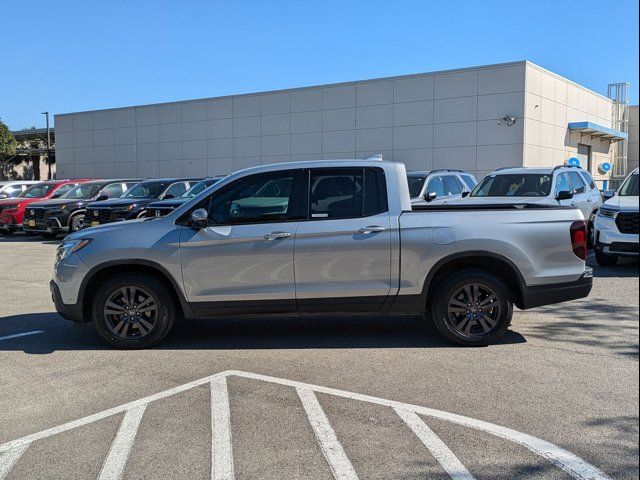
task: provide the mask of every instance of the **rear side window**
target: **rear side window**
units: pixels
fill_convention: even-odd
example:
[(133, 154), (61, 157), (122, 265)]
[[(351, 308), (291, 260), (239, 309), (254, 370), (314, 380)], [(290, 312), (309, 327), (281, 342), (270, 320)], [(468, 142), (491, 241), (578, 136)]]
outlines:
[(462, 193), (463, 188), (458, 179), (455, 175), (447, 175), (443, 177), (443, 182), (444, 190), (446, 195), (456, 195)]
[(356, 218), (373, 215), (387, 211), (386, 187), (384, 183), (384, 173), (379, 169), (366, 169), (310, 170), (309, 185), (309, 218), (314, 219), (323, 219)]
[(586, 190), (586, 186), (584, 181), (582, 177), (579, 173), (575, 172), (569, 172), (568, 174), (571, 185), (573, 190), (577, 193), (584, 193)]

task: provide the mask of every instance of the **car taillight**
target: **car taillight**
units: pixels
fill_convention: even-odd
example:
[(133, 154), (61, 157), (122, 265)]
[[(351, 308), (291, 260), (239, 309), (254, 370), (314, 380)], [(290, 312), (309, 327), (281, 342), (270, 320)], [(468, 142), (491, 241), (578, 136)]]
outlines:
[(572, 244), (572, 248), (575, 255), (582, 260), (586, 260), (587, 256), (587, 225), (585, 221), (576, 221), (571, 224), (570, 231), (571, 238)]

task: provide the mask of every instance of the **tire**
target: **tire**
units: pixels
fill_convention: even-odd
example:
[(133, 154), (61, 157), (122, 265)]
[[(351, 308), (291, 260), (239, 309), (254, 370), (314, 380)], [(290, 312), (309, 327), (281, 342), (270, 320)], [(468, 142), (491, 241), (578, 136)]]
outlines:
[(600, 251), (596, 250), (595, 254), (596, 262), (601, 266), (616, 266), (619, 257), (614, 255), (607, 255)]
[[(492, 274), (482, 270), (470, 270), (455, 271), (443, 279), (436, 291), (431, 304), (431, 312), (434, 323), (442, 335), (450, 341), (465, 346), (485, 346), (495, 342), (505, 334), (511, 322), (513, 313), (513, 303), (510, 298), (510, 291), (499, 278)], [(488, 307), (480, 308), (484, 302)]]
[(596, 214), (596, 212), (593, 212), (590, 217), (587, 224), (587, 248), (590, 250), (594, 248), (594, 225)]
[[(115, 347), (123, 349), (139, 349), (148, 348), (158, 344), (167, 336), (173, 326), (177, 312), (172, 293), (163, 283), (153, 276), (146, 274), (122, 274), (109, 279), (98, 287), (92, 305), (92, 317), (98, 332), (106, 342)], [(135, 289), (133, 305), (129, 305), (132, 289)], [(137, 315), (133, 306), (137, 301), (141, 307)], [(146, 311), (152, 306), (156, 306), (154, 311)], [(129, 296), (124, 298), (124, 291)], [(147, 302), (151, 297), (152, 303)], [(129, 310), (123, 306), (130, 306)]]
[(85, 215), (83, 214), (78, 214), (72, 218), (70, 222), (69, 227), (70, 232), (76, 232), (81, 229), (83, 228)]

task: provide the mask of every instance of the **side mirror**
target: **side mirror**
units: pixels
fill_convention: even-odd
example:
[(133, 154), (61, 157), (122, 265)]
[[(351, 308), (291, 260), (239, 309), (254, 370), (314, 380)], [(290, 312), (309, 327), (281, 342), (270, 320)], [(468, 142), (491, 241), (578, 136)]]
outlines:
[(191, 212), (190, 219), (190, 225), (194, 228), (200, 229), (208, 227), (208, 214), (207, 210), (203, 209), (202, 207)]
[(109, 199), (108, 195), (104, 194), (100, 195), (96, 198), (96, 201), (102, 201), (107, 200)]
[(54, 199), (60, 198), (63, 195), (59, 193), (54, 193), (51, 198)]
[(423, 197), (426, 202), (430, 202), (436, 199), (437, 197), (437, 193), (435, 192), (427, 192)]
[(4, 199), (8, 198), (8, 195), (4, 193), (1, 193), (0, 195), (0, 199)]
[(556, 197), (556, 200), (568, 200), (572, 199), (574, 195), (572, 191), (564, 190), (563, 191), (559, 191)]
[(470, 195), (471, 192), (469, 191), (465, 191), (463, 192), (462, 193), (462, 198), (465, 198)]
[(175, 198), (175, 195), (172, 194), (168, 194), (164, 196), (163, 199), (171, 199)]
[(614, 190), (608, 189), (610, 190), (605, 190), (603, 193), (603, 197), (605, 201), (610, 199), (614, 197), (616, 195), (616, 191)]

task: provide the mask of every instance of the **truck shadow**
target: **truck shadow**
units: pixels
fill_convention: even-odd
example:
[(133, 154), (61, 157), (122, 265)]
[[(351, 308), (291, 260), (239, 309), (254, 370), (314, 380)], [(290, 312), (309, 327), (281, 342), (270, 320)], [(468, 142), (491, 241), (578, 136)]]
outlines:
[(621, 278), (638, 277), (640, 274), (640, 265), (638, 259), (634, 258), (620, 258), (617, 265), (612, 267), (607, 267), (599, 266), (595, 261), (595, 259), (588, 259), (587, 265), (594, 269), (594, 277), (605, 278)]
[[(442, 338), (431, 323), (418, 316), (370, 317), (333, 317), (291, 318), (227, 318), (202, 321), (186, 321), (176, 324), (170, 335), (154, 350), (209, 349), (213, 350), (238, 349), (331, 349), (356, 348), (457, 348)], [(91, 324), (87, 325), (72, 324), (53, 313), (42, 313), (9, 316), (0, 319), (0, 336), (41, 329), (45, 333), (0, 341), (0, 351), (22, 351), (32, 354), (48, 354), (56, 351), (79, 350), (112, 350), (102, 340)], [(526, 343), (525, 338), (517, 332), (509, 331), (497, 345)]]
[(19, 232), (12, 235), (0, 236), (0, 245), (4, 243), (21, 243), (51, 245), (58, 245), (64, 236), (60, 236), (55, 238), (45, 238), (38, 235), (29, 235)]

